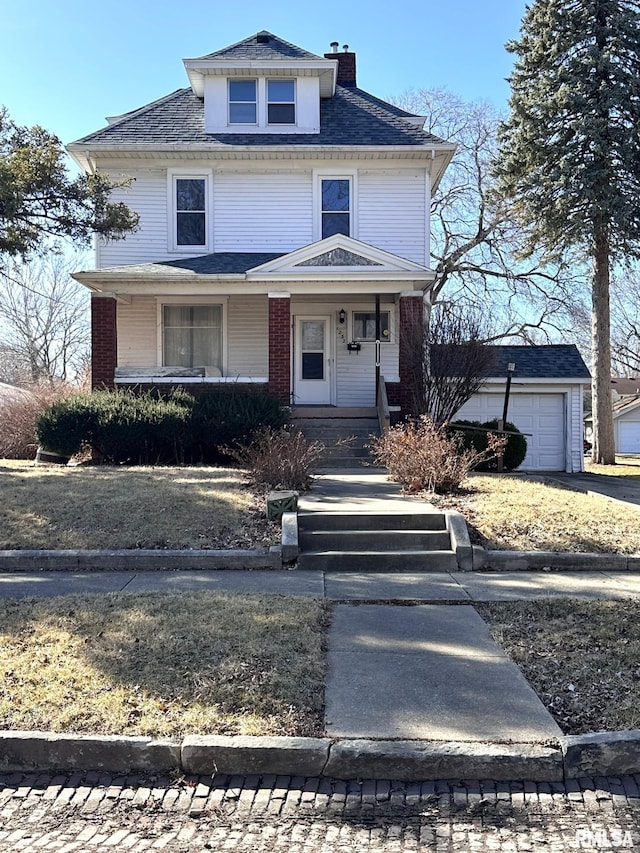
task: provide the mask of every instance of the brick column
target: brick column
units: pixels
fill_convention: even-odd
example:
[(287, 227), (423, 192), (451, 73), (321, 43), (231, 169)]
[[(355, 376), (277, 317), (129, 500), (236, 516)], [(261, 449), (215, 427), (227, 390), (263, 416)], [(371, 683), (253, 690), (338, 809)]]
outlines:
[(290, 298), (289, 293), (270, 293), (268, 298), (269, 308), (269, 390), (276, 395), (286, 404), (291, 404), (291, 331)]
[(92, 389), (113, 389), (115, 385), (114, 380), (115, 369), (117, 362), (116, 300), (110, 297), (93, 295), (91, 301), (91, 355)]
[(413, 291), (401, 293), (399, 303), (399, 327), (400, 341), (399, 352), (400, 404), (402, 408), (402, 414), (415, 414), (415, 407), (416, 397), (421, 394), (422, 367), (424, 336), (424, 306), (422, 293)]

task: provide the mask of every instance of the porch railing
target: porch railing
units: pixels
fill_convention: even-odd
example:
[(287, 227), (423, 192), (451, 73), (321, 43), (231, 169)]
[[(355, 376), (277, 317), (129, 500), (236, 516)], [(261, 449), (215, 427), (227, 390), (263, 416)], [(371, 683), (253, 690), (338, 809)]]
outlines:
[(381, 375), (378, 383), (376, 404), (381, 434), (384, 434), (390, 427), (390, 413), (384, 376)]

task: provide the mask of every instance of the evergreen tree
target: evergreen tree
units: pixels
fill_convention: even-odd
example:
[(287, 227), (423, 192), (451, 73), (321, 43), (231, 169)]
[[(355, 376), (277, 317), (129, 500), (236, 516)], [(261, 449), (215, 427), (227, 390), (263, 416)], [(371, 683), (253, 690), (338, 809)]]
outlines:
[(38, 126), (30, 128), (19, 126), (11, 122), (6, 111), (0, 106), (0, 268), (7, 258), (19, 255), (24, 257), (33, 251), (41, 250), (50, 238), (69, 238), (78, 243), (86, 243), (92, 234), (97, 233), (108, 239), (119, 239), (138, 226), (138, 215), (122, 203), (109, 202), (110, 190), (119, 185), (100, 173), (71, 177), (67, 171), (62, 143), (56, 136)]
[(523, 257), (541, 249), (550, 261), (568, 248), (578, 248), (591, 263), (594, 444), (593, 461), (611, 464), (615, 462), (610, 380), (611, 371), (609, 286), (612, 264), (640, 255), (640, 1), (635, 0), (536, 0), (526, 9), (519, 38), (506, 46), (516, 57), (511, 83), (510, 118), (500, 129), (499, 191), (511, 202), (516, 217), (528, 227), (528, 239), (522, 250)]

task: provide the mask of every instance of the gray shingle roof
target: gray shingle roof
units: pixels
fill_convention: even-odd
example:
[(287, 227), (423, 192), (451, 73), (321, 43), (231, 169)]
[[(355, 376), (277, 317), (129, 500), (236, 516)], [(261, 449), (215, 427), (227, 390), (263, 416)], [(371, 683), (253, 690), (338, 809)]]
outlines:
[(506, 376), (508, 363), (515, 363), (514, 379), (523, 378), (579, 378), (590, 379), (590, 373), (575, 345), (544, 345), (538, 346), (512, 345), (490, 347), (495, 351), (496, 361), (496, 367), (491, 372), (493, 377)]
[(218, 144), (222, 148), (228, 146), (291, 146), (342, 146), (346, 145), (379, 146), (397, 145), (414, 146), (443, 143), (441, 139), (402, 119), (412, 115), (356, 87), (337, 86), (334, 97), (321, 99), (320, 120), (321, 128), (319, 134), (279, 134), (205, 133), (204, 128), (204, 102), (189, 88), (181, 89), (124, 116), (112, 124), (78, 140), (75, 144), (94, 143), (104, 145), (139, 144), (142, 149), (145, 145), (168, 143)]
[(206, 59), (256, 60), (309, 59), (322, 59), (322, 58), (282, 39), (267, 31), (263, 31), (222, 49), (199, 58)]
[(112, 273), (116, 275), (123, 273), (136, 277), (143, 276), (150, 279), (165, 277), (175, 271), (179, 275), (182, 270), (185, 274), (192, 273), (200, 275), (229, 275), (242, 274), (253, 268), (282, 256), (283, 253), (249, 252), (220, 252), (195, 257), (158, 262), (126, 265), (121, 267), (112, 267), (101, 271)]

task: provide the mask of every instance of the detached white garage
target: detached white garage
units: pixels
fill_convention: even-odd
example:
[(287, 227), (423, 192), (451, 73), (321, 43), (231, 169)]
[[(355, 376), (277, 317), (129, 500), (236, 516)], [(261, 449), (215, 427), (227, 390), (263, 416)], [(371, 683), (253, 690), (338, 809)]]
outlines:
[[(640, 454), (640, 394), (624, 395), (613, 404), (614, 441), (616, 453), (627, 454)], [(592, 431), (592, 419), (589, 415), (585, 420), (587, 437), (590, 438)]]
[(551, 345), (547, 346), (513, 346), (493, 347), (496, 357), (495, 375), (488, 379), (480, 392), (475, 395), (460, 409), (455, 418), (482, 422), (503, 416), (507, 378), (507, 367), (510, 363), (515, 365), (510, 391), (507, 418), (524, 433), (527, 441), (527, 454), (518, 471), (558, 471), (575, 472), (582, 471), (584, 466), (583, 435), (583, 391), (590, 381), (590, 374), (576, 347), (572, 345)]

